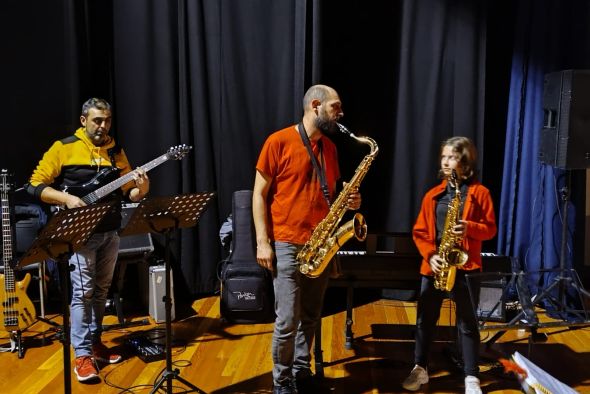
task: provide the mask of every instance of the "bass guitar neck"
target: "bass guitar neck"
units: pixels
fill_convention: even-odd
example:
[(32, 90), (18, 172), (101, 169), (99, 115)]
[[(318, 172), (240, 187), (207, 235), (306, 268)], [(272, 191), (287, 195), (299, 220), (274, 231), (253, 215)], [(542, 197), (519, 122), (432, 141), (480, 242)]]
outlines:
[(0, 173), (0, 193), (2, 217), (3, 251), (3, 265), (4, 273), (0, 275), (0, 292), (3, 296), (3, 300), (0, 306), (0, 315), (2, 318), (2, 326), (5, 331), (13, 332), (17, 331), (19, 332), (30, 326), (36, 319), (36, 311), (33, 304), (27, 295), (26, 291), (31, 280), (31, 276), (28, 272), (22, 281), (16, 281), (14, 271), (10, 264), (13, 259), (14, 242), (13, 233), (13, 227), (11, 219), (11, 193), (13, 189), (7, 170), (3, 169)]

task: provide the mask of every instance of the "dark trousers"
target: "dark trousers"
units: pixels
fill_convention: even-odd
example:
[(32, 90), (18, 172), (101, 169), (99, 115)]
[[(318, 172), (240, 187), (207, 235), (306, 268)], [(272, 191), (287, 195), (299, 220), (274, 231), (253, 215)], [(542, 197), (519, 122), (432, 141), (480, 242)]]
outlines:
[[(458, 269), (455, 284), (450, 293), (450, 297), (456, 304), (456, 317), (458, 333), (458, 343), (462, 353), (465, 376), (477, 376), (479, 371), (478, 364), (480, 338), (477, 320), (474, 310), (473, 305), (478, 305), (479, 287), (475, 281), (469, 281), (474, 300), (472, 301), (465, 276), (465, 271)], [(441, 305), (446, 293), (434, 287), (434, 277), (428, 276), (422, 276), (421, 286), (417, 309), (415, 363), (427, 369), (430, 349), (436, 328), (436, 324), (439, 318)]]

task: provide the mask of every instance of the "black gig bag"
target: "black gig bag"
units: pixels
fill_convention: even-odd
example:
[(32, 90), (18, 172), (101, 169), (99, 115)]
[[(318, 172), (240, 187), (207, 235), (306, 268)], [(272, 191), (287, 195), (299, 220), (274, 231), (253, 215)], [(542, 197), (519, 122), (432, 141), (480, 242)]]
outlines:
[(232, 210), (232, 244), (230, 253), (228, 258), (220, 263), (220, 274), (221, 288), (220, 311), (221, 317), (227, 321), (233, 323), (247, 324), (252, 323), (266, 323), (274, 320), (274, 296), (271, 273), (259, 265), (256, 260), (256, 247), (252, 214), (252, 190), (240, 190), (233, 193)]

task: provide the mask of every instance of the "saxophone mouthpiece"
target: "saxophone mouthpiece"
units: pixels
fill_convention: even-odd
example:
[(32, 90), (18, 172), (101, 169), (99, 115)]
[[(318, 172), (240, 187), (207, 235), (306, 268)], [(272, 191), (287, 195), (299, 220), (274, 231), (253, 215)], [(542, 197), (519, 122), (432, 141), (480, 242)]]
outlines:
[(375, 141), (371, 138), (362, 136), (360, 137), (357, 136), (340, 123), (336, 122), (336, 124), (341, 132), (362, 143), (364, 143), (370, 145), (371, 149), (370, 156), (373, 157), (377, 155), (378, 151), (378, 147)]
[(336, 123), (338, 127), (341, 132), (350, 136), (354, 134), (353, 133), (349, 131), (346, 127), (341, 124), (337, 122)]
[(455, 169), (452, 169), (451, 172), (449, 179), (450, 186), (456, 189), (456, 193), (459, 193), (460, 183), (458, 176), (458, 175)]

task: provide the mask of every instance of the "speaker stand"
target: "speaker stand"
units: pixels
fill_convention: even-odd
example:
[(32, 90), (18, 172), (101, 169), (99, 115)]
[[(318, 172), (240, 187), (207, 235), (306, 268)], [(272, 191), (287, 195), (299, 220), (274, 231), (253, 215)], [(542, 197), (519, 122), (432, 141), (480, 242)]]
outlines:
[[(544, 340), (546, 336), (537, 332), (538, 328), (555, 327), (590, 326), (590, 317), (585, 305), (590, 295), (583, 287), (575, 270), (566, 268), (567, 244), (568, 214), (571, 180), (571, 172), (568, 168), (566, 172), (566, 184), (561, 190), (561, 198), (563, 203), (562, 212), (563, 212), (560, 251), (560, 264), (558, 269), (529, 272), (528, 274), (536, 273), (543, 274), (555, 273), (557, 277), (533, 298), (530, 294), (524, 272), (512, 274), (516, 277), (516, 284), (522, 309), (508, 324), (504, 326), (486, 342), (487, 349), (498, 340), (501, 336), (505, 334), (507, 329), (524, 328), (530, 331), (529, 340), (529, 357), (532, 350), (533, 340)], [(535, 307), (541, 305), (542, 301), (552, 305), (555, 309), (549, 312), (557, 314), (562, 321), (544, 322), (539, 321)], [(569, 290), (573, 290), (579, 298), (582, 309), (576, 309), (568, 305), (567, 294)], [(557, 296), (552, 294), (557, 292)]]
[[(567, 249), (568, 221), (568, 212), (570, 198), (571, 180), (571, 170), (566, 169), (566, 182), (564, 186), (561, 190), (562, 208), (563, 216), (562, 221), (560, 253), (560, 263), (556, 278), (539, 295), (534, 298), (532, 307), (534, 315), (534, 306), (546, 301), (555, 307), (554, 311), (564, 322), (568, 321), (569, 316), (573, 316), (577, 322), (583, 321), (589, 323), (589, 316), (585, 308), (582, 295), (588, 296), (589, 294), (579, 284), (579, 279), (576, 284), (577, 274), (574, 269), (566, 269)], [(567, 291), (573, 289), (579, 297), (579, 301), (584, 309), (582, 311), (571, 308), (568, 304), (567, 295)], [(557, 298), (550, 293), (557, 287)]]

